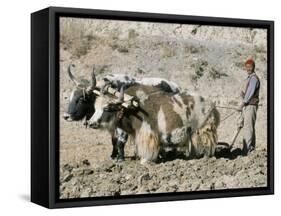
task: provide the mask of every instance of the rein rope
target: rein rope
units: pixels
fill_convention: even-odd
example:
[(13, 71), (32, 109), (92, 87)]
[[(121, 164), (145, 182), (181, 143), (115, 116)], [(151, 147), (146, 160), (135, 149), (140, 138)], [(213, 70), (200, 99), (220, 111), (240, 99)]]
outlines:
[(235, 111), (233, 112), (225, 117), (225, 118), (221, 120), (221, 122), (225, 121), (227, 119), (232, 116), (237, 112)]
[(218, 105), (214, 106), (218, 108), (229, 109), (239, 111), (237, 108), (224, 106), (216, 106)]
[(221, 122), (222, 122), (226, 120), (230, 117), (234, 115), (237, 111), (239, 111), (237, 108), (224, 106), (215, 106), (215, 107), (224, 109), (235, 110), (220, 121)]

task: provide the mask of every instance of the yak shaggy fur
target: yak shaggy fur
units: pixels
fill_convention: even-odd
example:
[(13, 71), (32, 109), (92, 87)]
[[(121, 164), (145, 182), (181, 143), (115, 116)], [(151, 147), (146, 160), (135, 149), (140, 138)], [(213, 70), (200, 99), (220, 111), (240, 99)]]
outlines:
[(219, 114), (217, 110), (214, 110), (212, 114), (207, 120), (205, 124), (200, 128), (199, 128), (193, 133), (191, 138), (192, 146), (192, 150), (195, 157), (200, 157), (205, 156), (210, 157), (214, 156), (216, 147), (218, 142), (217, 129), (217, 128), (219, 124)]
[[(110, 124), (107, 126), (118, 126), (129, 134), (133, 139), (135, 143), (137, 156), (139, 156), (142, 162), (151, 161), (156, 161), (160, 151), (167, 149), (180, 149), (184, 150), (187, 156), (207, 154), (209, 156), (213, 155), (214, 149), (217, 139), (217, 133), (216, 129), (219, 123), (216, 108), (207, 113), (208, 107), (203, 98), (198, 98), (185, 94), (178, 94), (176, 95), (163, 92), (157, 87), (141, 85), (137, 84), (126, 89), (125, 93), (135, 97), (139, 102), (139, 107), (131, 107), (127, 108), (121, 121)], [(111, 102), (107, 97), (110, 95), (104, 95), (103, 98), (97, 98), (98, 110), (99, 110), (107, 105), (106, 101)], [(196, 135), (193, 136), (193, 140), (191, 140), (191, 132), (196, 130)], [(94, 117), (99, 112), (97, 111), (92, 118), (94, 121)], [(110, 122), (115, 119), (113, 115)], [(205, 150), (208, 145), (210, 150)], [(98, 103), (103, 100), (102, 104)]]
[(135, 143), (137, 150), (138, 156), (141, 156), (141, 163), (144, 163), (148, 161), (155, 161), (157, 158), (159, 153), (160, 147), (159, 142), (158, 135), (153, 131), (148, 123), (144, 121), (141, 127), (137, 133), (135, 139)]
[[(155, 161), (157, 158), (160, 150), (171, 149), (184, 149), (187, 156), (190, 157), (213, 156), (214, 154), (218, 139), (217, 134), (217, 128), (220, 121), (220, 117), (218, 112), (215, 108), (207, 112), (208, 108), (208, 103), (201, 97), (195, 97), (185, 94), (170, 95), (161, 91), (157, 91), (158, 88), (142, 85), (129, 88), (126, 93), (130, 95), (143, 96), (140, 100), (140, 107), (143, 108), (147, 115), (139, 111), (138, 114), (143, 119), (142, 123), (139, 119), (133, 118), (132, 120), (136, 133), (135, 142), (138, 155), (143, 161)], [(194, 133), (189, 135), (187, 132), (187, 128), (191, 128)]]

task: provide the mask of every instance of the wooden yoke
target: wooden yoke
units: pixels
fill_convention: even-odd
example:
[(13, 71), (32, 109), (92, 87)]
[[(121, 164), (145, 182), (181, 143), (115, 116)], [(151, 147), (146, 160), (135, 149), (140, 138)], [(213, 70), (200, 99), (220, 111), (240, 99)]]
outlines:
[[(127, 94), (124, 94), (124, 102), (122, 104), (123, 107), (127, 108), (131, 105), (135, 106), (133, 107), (138, 107), (139, 105), (139, 103), (138, 102), (134, 100), (134, 97)], [(109, 86), (107, 86), (104, 88), (105, 92), (107, 92), (117, 97), (118, 99), (120, 95), (120, 92), (116, 89)], [(98, 95), (99, 97), (101, 94), (100, 90), (102, 85), (101, 86), (101, 82), (98, 82), (95, 90), (93, 90), (94, 94)]]

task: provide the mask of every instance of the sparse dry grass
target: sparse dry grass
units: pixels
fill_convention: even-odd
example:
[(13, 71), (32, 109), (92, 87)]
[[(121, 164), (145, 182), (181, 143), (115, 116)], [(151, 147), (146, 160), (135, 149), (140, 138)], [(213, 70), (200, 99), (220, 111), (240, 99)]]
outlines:
[(254, 52), (257, 53), (266, 53), (267, 51), (266, 47), (263, 45), (255, 45), (254, 48)]
[(228, 77), (228, 76), (227, 74), (220, 71), (214, 67), (211, 67), (209, 71), (209, 75), (213, 80), (222, 78), (223, 77)]
[(94, 44), (98, 42), (99, 38), (92, 33), (88, 28), (88, 23), (76, 22), (75, 22), (71, 20), (67, 20), (63, 22), (63, 25), (60, 25), (60, 41), (61, 45), (64, 50), (68, 50), (75, 58), (80, 58), (80, 57), (85, 55), (90, 51)]
[(172, 47), (165, 45), (164, 44), (162, 48), (161, 46), (160, 53), (161, 57), (163, 58), (167, 58), (175, 56), (175, 51)]

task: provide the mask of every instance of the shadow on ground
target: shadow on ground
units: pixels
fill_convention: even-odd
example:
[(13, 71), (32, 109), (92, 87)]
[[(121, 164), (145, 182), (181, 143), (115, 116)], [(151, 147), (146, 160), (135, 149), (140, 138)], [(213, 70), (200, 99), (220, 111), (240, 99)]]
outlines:
[(216, 149), (215, 156), (217, 158), (222, 158), (235, 159), (239, 156), (241, 156), (243, 152), (242, 151), (240, 148), (230, 148), (230, 145), (227, 143), (223, 142), (219, 142)]
[[(230, 148), (230, 146), (228, 143), (224, 142), (219, 142), (216, 148), (215, 155), (216, 159), (223, 158), (231, 159), (232, 160), (237, 158), (237, 157), (242, 155), (243, 151), (239, 148)], [(175, 151), (163, 152), (160, 153), (160, 157), (157, 162), (158, 163), (166, 162), (168, 161), (172, 161), (178, 159), (187, 160), (194, 159), (196, 158), (187, 158), (184, 153)]]

